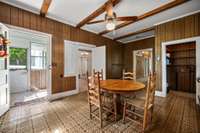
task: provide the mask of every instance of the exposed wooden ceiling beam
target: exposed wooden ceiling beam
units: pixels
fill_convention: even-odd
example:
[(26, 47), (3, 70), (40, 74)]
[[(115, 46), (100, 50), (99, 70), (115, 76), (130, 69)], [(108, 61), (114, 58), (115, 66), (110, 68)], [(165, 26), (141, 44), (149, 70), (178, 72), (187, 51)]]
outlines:
[(107, 3), (111, 1), (113, 4), (113, 6), (117, 5), (121, 0), (109, 0), (99, 8), (96, 10), (91, 14), (80, 22), (80, 23), (75, 27), (80, 28), (83, 26), (87, 23), (94, 19), (98, 16), (102, 14), (104, 11), (105, 13), (106, 7), (107, 4), (109, 4)]
[(154, 30), (155, 27), (151, 27), (149, 28), (143, 29), (135, 32), (129, 33), (125, 35), (118, 37), (114, 39), (115, 41), (118, 40), (132, 36), (138, 34), (150, 31)]
[[(120, 24), (116, 26), (115, 30), (119, 29), (131, 24), (146, 18), (162, 12), (169, 9), (184, 3), (189, 1), (191, 0), (177, 0), (173, 1), (162, 6), (148, 12), (140, 16), (137, 17), (139, 18), (135, 21), (128, 21)], [(112, 31), (106, 30), (99, 33), (99, 35), (102, 35), (110, 32)]]
[(44, 17), (45, 17), (47, 13), (49, 8), (52, 1), (53, 0), (43, 0), (43, 3), (40, 11), (40, 15)]

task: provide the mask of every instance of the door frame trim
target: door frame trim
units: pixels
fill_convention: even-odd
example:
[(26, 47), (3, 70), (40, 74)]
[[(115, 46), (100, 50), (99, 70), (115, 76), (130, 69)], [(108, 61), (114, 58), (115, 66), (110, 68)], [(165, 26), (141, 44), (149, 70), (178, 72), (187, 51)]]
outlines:
[(49, 70), (48, 75), (47, 79), (48, 77), (47, 91), (47, 96), (48, 100), (50, 100), (52, 96), (52, 66), (51, 68), (52, 64), (52, 34), (50, 34), (38, 31), (25, 28), (11, 25), (7, 24), (5, 24), (9, 29), (18, 30), (18, 31), (27, 32), (32, 34), (36, 34), (40, 36), (43, 36), (48, 37), (49, 41), (48, 48), (47, 47), (48, 55), (48, 63), (47, 67), (48, 67), (47, 69)]
[[(200, 53), (200, 36), (198, 36), (196, 37), (188, 38), (184, 39), (176, 40), (164, 42), (162, 42), (161, 47), (161, 53), (162, 51), (161, 60), (161, 64), (162, 70), (161, 68), (162, 74), (161, 72), (162, 76), (162, 91), (159, 92), (159, 93), (162, 97), (166, 97), (167, 95), (167, 80), (166, 76), (167, 78), (166, 67), (166, 46), (171, 45), (182, 44), (180, 43), (195, 42), (196, 44), (196, 57), (198, 57), (198, 53)], [(198, 105), (200, 101), (198, 101), (198, 95), (200, 95), (200, 86), (198, 82), (196, 80), (196, 102)], [(200, 77), (200, 68), (196, 67), (196, 77)], [(196, 66), (199, 65), (200, 65), (200, 61), (196, 58)]]

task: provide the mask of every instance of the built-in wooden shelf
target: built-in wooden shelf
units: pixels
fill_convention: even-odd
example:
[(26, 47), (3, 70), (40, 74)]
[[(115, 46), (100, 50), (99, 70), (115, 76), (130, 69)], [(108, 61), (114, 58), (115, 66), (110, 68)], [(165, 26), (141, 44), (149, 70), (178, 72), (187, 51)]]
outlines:
[(194, 58), (195, 60), (195, 57), (193, 56), (190, 57), (190, 56), (186, 57), (174, 57), (169, 59), (181, 59)]
[(167, 89), (182, 91), (193, 93), (197, 92), (196, 91), (196, 84), (195, 86), (196, 80), (196, 66), (195, 47), (196, 47), (194, 42), (191, 42), (187, 44), (172, 45), (167, 47), (167, 51), (169, 55), (167, 58), (169, 64), (167, 66), (167, 77), (168, 85), (171, 87)]
[(186, 66), (191, 66), (195, 67), (197, 65), (192, 64), (188, 64), (190, 65), (186, 64), (188, 65), (182, 64), (173, 65), (169, 64), (171, 65), (167, 65), (167, 67), (173, 67)]
[(168, 51), (166, 52), (173, 53), (178, 52), (182, 52), (195, 51), (195, 49), (194, 48), (190, 48), (188, 49), (184, 49), (176, 50)]

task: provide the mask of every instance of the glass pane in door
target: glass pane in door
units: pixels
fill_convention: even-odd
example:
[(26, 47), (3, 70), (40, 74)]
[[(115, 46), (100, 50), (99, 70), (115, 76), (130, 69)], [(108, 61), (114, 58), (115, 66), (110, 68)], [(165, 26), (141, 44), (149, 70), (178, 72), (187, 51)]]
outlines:
[(10, 68), (13, 69), (26, 69), (27, 67), (27, 49), (23, 48), (17, 48), (11, 47), (10, 50)]
[(152, 69), (152, 51), (150, 50), (139, 50), (141, 51), (137, 51), (134, 56), (135, 56), (135, 62), (136, 64), (134, 69), (136, 73), (136, 79), (140, 81), (147, 81), (147, 78), (150, 71), (151, 73)]
[(31, 82), (31, 90), (36, 91), (45, 91), (43, 90), (47, 89), (47, 52), (46, 48), (47, 46), (43, 44), (32, 43), (31, 46)]
[(36, 50), (32, 49), (31, 52), (31, 69), (45, 69), (46, 65), (46, 51), (42, 50)]
[(9, 49), (10, 57), (10, 67), (9, 65), (10, 73), (10, 87), (11, 93), (15, 93), (27, 91), (29, 89), (28, 82), (28, 69), (27, 65), (28, 55), (27, 55), (28, 53), (26, 48), (20, 48), (12, 47)]

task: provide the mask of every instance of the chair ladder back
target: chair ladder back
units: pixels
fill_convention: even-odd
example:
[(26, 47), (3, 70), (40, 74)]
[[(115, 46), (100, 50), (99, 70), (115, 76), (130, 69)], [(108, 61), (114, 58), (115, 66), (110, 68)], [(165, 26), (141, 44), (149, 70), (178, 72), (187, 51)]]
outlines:
[(149, 74), (148, 80), (146, 93), (146, 97), (145, 106), (149, 108), (148, 105), (149, 107), (149, 105), (154, 103), (154, 99), (156, 84), (156, 75), (154, 74)]
[(96, 72), (94, 68), (93, 70), (93, 74), (97, 74), (97, 72), (99, 73), (99, 79), (102, 80), (103, 80), (104, 76), (103, 75), (103, 69), (100, 70), (102, 71), (97, 71)]
[[(148, 79), (146, 94), (145, 104), (144, 109), (144, 116), (143, 125), (143, 129), (145, 129), (147, 125), (147, 124), (148, 119), (147, 121), (148, 116), (146, 115), (151, 115), (152, 118), (152, 116), (154, 104), (155, 91), (156, 85), (156, 75), (155, 73), (153, 74), (150, 73)], [(150, 110), (150, 114), (148, 113)]]
[(124, 68), (123, 71), (123, 80), (134, 80), (135, 81), (136, 80), (136, 76), (134, 72), (126, 72)]
[(88, 78), (88, 102), (92, 104), (94, 104), (99, 107), (100, 107), (101, 103), (100, 88), (100, 81), (99, 72), (96, 73), (91, 76), (88, 76), (87, 80)]

